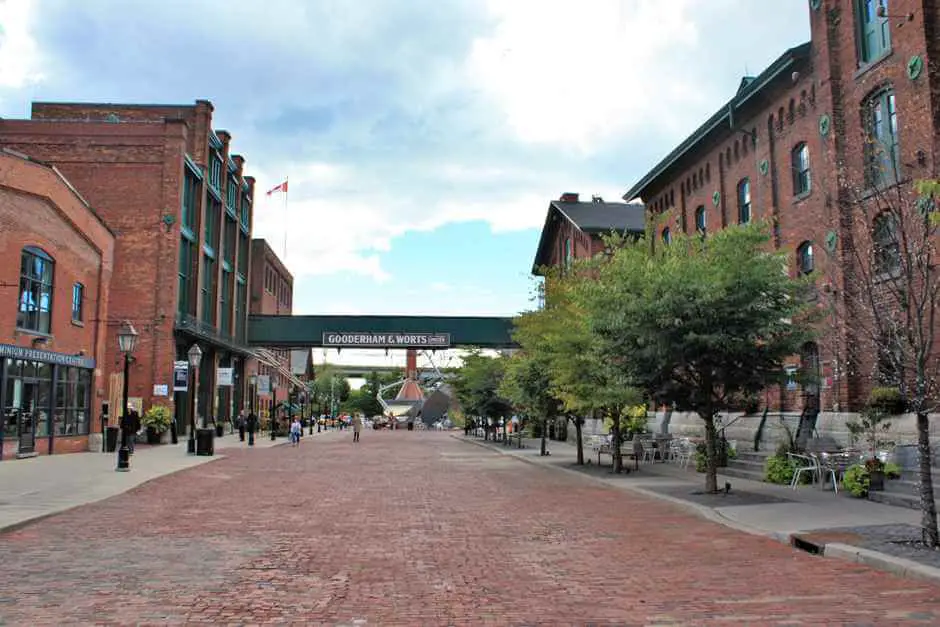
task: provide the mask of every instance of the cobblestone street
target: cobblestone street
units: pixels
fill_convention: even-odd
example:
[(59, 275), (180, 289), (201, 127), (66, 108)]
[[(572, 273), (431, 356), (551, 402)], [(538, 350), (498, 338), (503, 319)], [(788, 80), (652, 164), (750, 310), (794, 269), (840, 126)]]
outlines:
[(588, 478), (547, 470), (457, 440), (442, 432), (367, 432), (355, 446), (350, 432), (303, 439), (300, 447), (226, 451), (224, 459), (158, 479), (117, 497), (62, 513), (0, 536), (0, 625), (107, 623), (111, 624), (288, 622), (336, 625), (580, 624), (675, 625), (726, 624), (865, 625), (940, 624), (940, 587), (902, 579), (857, 565), (811, 556), (770, 540), (743, 534), (698, 518), (668, 504), (597, 484)]

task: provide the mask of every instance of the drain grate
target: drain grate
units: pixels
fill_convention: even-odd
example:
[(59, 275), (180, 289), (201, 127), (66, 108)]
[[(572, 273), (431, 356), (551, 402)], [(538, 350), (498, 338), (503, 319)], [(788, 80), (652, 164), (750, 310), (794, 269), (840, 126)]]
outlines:
[(821, 554), (825, 545), (823, 544), (818, 544), (812, 541), (799, 536), (791, 536), (791, 546), (797, 549), (802, 550), (808, 553), (815, 555)]

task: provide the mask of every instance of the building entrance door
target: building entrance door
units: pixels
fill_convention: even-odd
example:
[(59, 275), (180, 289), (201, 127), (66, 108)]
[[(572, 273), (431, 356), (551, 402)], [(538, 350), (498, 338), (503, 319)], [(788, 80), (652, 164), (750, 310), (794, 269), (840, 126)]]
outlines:
[(12, 411), (16, 417), (18, 447), (17, 456), (29, 456), (35, 454), (36, 425), (38, 416), (37, 407), (39, 382), (27, 379), (13, 379), (13, 386)]

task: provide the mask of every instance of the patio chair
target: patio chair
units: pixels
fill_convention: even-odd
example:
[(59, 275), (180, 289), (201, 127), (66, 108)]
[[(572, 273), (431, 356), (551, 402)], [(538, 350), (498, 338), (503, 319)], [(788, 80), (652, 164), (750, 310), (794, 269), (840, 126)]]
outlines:
[(797, 464), (790, 482), (790, 487), (795, 490), (798, 486), (802, 472), (810, 472), (814, 482), (818, 479), (820, 472), (818, 461), (809, 456), (791, 453), (787, 453), (787, 458)]
[(838, 473), (839, 469), (834, 465), (831, 457), (824, 453), (819, 454), (815, 453), (810, 453), (810, 457), (815, 461), (820, 474), (820, 478), (824, 487), (826, 477), (831, 477), (835, 495), (838, 494)]

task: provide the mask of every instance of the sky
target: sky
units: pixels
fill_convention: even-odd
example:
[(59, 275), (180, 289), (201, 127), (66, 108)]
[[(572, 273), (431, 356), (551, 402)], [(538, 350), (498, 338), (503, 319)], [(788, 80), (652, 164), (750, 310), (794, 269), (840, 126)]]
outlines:
[[(733, 95), (742, 75), (758, 73), (785, 50), (810, 38), (806, 0), (365, 0), (0, 0), (0, 116), (27, 117), (33, 100), (150, 103), (214, 102), (214, 127), (231, 131), (235, 151), (245, 156), (247, 173), (256, 176), (255, 236), (268, 239), (276, 253), (283, 254), (294, 277), (294, 313), (307, 314), (512, 315), (533, 307), (531, 265), (549, 201), (568, 191), (613, 201)], [(289, 178), (289, 194), (267, 197), (262, 193)]]

